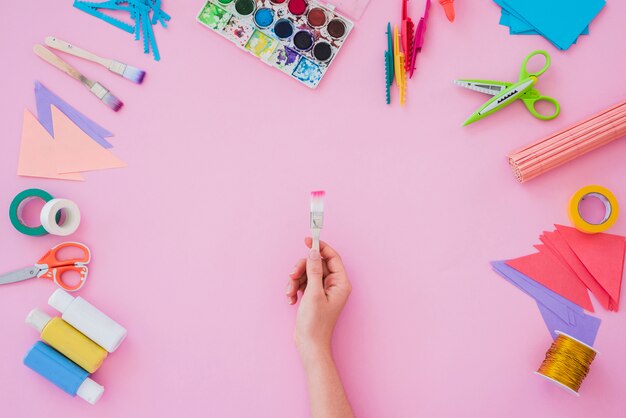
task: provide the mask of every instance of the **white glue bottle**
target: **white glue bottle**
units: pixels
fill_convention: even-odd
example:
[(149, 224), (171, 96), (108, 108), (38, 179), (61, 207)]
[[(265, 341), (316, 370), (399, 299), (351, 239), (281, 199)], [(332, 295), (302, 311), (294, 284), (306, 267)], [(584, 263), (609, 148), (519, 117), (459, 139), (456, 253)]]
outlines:
[(61, 318), (95, 342), (110, 353), (115, 351), (119, 346), (126, 336), (127, 330), (81, 297), (75, 298), (62, 289), (57, 289), (50, 297), (48, 301), (49, 305), (58, 311), (62, 313)]

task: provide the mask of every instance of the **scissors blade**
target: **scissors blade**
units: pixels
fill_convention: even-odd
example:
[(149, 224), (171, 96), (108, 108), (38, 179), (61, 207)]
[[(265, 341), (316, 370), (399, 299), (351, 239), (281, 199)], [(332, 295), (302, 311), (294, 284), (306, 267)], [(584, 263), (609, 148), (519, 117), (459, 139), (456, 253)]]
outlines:
[(531, 88), (535, 81), (531, 76), (530, 78), (523, 80), (511, 85), (501, 92), (491, 98), (467, 119), (462, 125), (465, 126), (483, 118), (495, 112), (511, 103), (522, 96), (527, 90)]
[(483, 93), (488, 95), (495, 96), (503, 91), (512, 84), (505, 82), (500, 82), (484, 80), (454, 80), (454, 84), (467, 89)]
[(6, 284), (25, 280), (30, 279), (36, 277), (41, 270), (38, 266), (32, 266), (26, 268), (9, 273), (0, 276), (0, 284)]
[(513, 86), (509, 89), (505, 90), (501, 96), (497, 96), (493, 98), (484, 105), (485, 106), (476, 113), (481, 114), (485, 114), (489, 112), (494, 111), (501, 107), (503, 107), (507, 105), (511, 102), (517, 99), (522, 95), (534, 84), (534, 79), (529, 78)]

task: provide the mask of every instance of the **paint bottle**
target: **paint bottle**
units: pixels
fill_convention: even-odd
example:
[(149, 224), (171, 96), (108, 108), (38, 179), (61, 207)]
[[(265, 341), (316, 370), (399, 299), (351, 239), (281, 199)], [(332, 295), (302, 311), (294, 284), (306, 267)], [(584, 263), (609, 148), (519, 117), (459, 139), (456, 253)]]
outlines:
[(100, 398), (104, 391), (104, 387), (100, 385), (88, 377), (89, 373), (43, 342), (38, 341), (27, 353), (23, 361), (25, 365), (47, 379), (67, 393), (73, 396), (78, 396), (91, 404), (95, 404)]
[(88, 372), (93, 373), (99, 368), (108, 354), (106, 350), (101, 347), (59, 317), (53, 318), (46, 313), (35, 307), (29, 314), (26, 319), (26, 323), (32, 326), (40, 332), (42, 340), (77, 364)]
[(50, 297), (48, 301), (50, 306), (62, 313), (61, 318), (88, 337), (107, 351), (112, 352), (116, 350), (126, 336), (127, 332), (125, 328), (120, 325), (81, 297), (75, 298), (68, 293), (61, 289), (57, 289)]

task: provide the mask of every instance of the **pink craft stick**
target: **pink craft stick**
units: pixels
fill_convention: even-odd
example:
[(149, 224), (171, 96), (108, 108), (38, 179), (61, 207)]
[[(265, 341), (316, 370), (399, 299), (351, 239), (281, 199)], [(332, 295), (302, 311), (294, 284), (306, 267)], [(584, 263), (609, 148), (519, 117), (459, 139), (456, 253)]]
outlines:
[(565, 163), (574, 159), (579, 156), (605, 145), (626, 134), (626, 122), (619, 124), (611, 124), (600, 132), (597, 132), (593, 139), (584, 141), (578, 141), (574, 144), (570, 144), (567, 148), (555, 155), (548, 157), (537, 158), (529, 161), (523, 164), (518, 164), (513, 155), (510, 160), (511, 167), (521, 181), (526, 181)]
[(520, 182), (526, 181), (610, 142), (626, 134), (626, 101), (623, 101), (584, 120), (512, 153), (508, 157), (509, 163), (515, 175)]
[(570, 146), (593, 139), (594, 136), (602, 134), (606, 130), (617, 126), (626, 121), (626, 111), (620, 114), (617, 114), (608, 118), (601, 124), (590, 125), (571, 133), (566, 133), (556, 138), (543, 142), (532, 149), (528, 149), (521, 153), (515, 154), (517, 161), (523, 162), (529, 159), (538, 158), (547, 155), (558, 153), (560, 149), (564, 149)]
[(576, 132), (571, 135), (563, 135), (557, 140), (544, 143), (533, 150), (529, 150), (521, 154), (516, 154), (518, 161), (523, 162), (530, 159), (553, 155), (561, 150), (571, 146), (583, 143), (590, 140), (608, 130), (615, 127), (619, 127), (622, 123), (626, 123), (626, 112), (623, 115), (614, 117), (607, 120), (601, 125), (590, 126), (583, 130)]
[(415, 32), (415, 36), (411, 58), (410, 67), (410, 73), (409, 78), (413, 78), (412, 77), (416, 68), (416, 58), (418, 53), (421, 52), (424, 42), (426, 28), (430, 5), (431, 4), (430, 0), (426, 0), (424, 15), (419, 21), (417, 28)]
[(623, 113), (626, 109), (626, 101), (624, 103), (608, 109), (581, 122), (566, 128), (532, 144), (519, 149), (511, 153), (512, 154), (524, 155), (524, 151), (537, 150), (538, 145), (560, 139), (565, 134), (566, 136), (574, 134), (581, 130), (585, 129), (591, 126), (601, 125), (605, 120), (610, 118), (615, 115)]

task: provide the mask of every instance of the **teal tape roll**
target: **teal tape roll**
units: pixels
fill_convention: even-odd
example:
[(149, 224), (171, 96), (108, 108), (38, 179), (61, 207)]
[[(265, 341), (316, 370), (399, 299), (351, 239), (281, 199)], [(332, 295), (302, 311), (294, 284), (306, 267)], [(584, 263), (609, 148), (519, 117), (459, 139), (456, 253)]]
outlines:
[[(17, 194), (10, 205), (9, 216), (12, 224), (15, 228), (17, 230), (23, 234), (31, 236), (40, 236), (45, 235), (48, 233), (42, 225), (35, 227), (28, 227), (22, 222), (21, 215), (21, 204), (33, 198), (39, 198), (47, 202), (53, 199), (53, 196), (41, 189), (28, 189)], [(57, 217), (57, 222), (60, 222), (60, 212)]]

